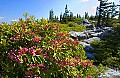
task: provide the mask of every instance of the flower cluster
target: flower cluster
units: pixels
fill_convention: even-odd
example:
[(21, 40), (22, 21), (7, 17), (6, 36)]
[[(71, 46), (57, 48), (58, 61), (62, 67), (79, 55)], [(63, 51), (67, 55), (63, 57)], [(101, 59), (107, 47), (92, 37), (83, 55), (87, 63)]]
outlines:
[(19, 63), (23, 63), (21, 60), (21, 59), (20, 55), (16, 55), (14, 51), (12, 50), (9, 51), (10, 57), (11, 60)]
[(82, 67), (85, 68), (88, 66), (88, 67), (92, 67), (92, 64), (90, 60), (88, 60), (84, 62), (83, 60), (81, 63)]
[(36, 68), (38, 67), (43, 71), (47, 71), (49, 68), (49, 66), (45, 66), (42, 64), (35, 64), (31, 63), (26, 65), (32, 68)]
[(59, 26), (60, 28), (59, 24), (56, 24), (53, 28), (54, 30), (58, 30)]
[(21, 39), (21, 36), (17, 34), (15, 36), (10, 39), (13, 40), (17, 40)]

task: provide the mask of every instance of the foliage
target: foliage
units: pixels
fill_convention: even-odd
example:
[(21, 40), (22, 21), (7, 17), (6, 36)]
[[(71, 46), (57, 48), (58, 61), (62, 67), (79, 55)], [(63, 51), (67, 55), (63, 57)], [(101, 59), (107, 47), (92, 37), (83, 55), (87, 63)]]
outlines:
[(70, 22), (67, 24), (61, 24), (61, 31), (65, 31), (69, 32), (72, 31), (76, 31), (80, 32), (84, 30), (86, 30), (86, 26), (80, 26), (78, 25), (74, 22)]
[(115, 67), (120, 68), (120, 57), (119, 59), (120, 55), (120, 34), (119, 29), (120, 31), (120, 25), (116, 25), (115, 27), (114, 25), (113, 32), (111, 33), (107, 36), (105, 41), (99, 41), (101, 42), (96, 41), (91, 44), (95, 49), (96, 51), (96, 58), (97, 62), (101, 62), (103, 64), (108, 66), (112, 66)]
[(21, 19), (20, 18), (18, 22), (15, 22), (11, 24), (1, 23), (0, 26), (0, 63), (1, 61), (0, 66), (2, 69), (2, 76), (6, 78), (15, 78), (13, 77), (20, 78), (25, 78), (23, 77), (31, 78), (35, 77), (50, 78), (74, 78), (74, 77), (78, 78), (82, 77), (87, 78), (92, 78), (92, 76), (95, 77), (98, 72), (96, 69), (98, 69), (94, 66), (93, 66), (91, 61), (86, 59), (85, 54), (85, 53), (82, 46), (81, 46), (77, 40), (73, 40), (69, 38), (69, 36), (67, 32), (60, 32), (60, 26), (59, 24), (49, 23), (43, 18), (39, 20), (34, 20), (30, 18), (27, 17), (25, 20)]
[[(115, 16), (119, 15), (119, 11), (117, 11), (117, 9), (118, 8), (117, 5), (114, 2), (108, 2), (108, 0), (99, 0), (100, 1), (100, 4), (99, 7), (97, 7), (96, 14), (98, 16), (98, 23), (97, 23), (97, 26), (100, 26), (100, 25), (110, 26), (111, 24), (109, 24), (110, 23), (112, 18), (114, 18)], [(101, 21), (103, 22), (101, 23)], [(109, 23), (108, 23), (109, 22)]]

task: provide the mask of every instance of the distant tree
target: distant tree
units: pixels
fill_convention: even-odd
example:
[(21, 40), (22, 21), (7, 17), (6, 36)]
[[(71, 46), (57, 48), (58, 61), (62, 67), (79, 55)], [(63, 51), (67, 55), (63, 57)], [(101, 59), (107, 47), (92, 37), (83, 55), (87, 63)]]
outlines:
[(52, 8), (49, 13), (49, 20), (54, 20), (54, 12)]
[(54, 19), (56, 22), (57, 18), (57, 17), (56, 14)]
[(70, 13), (70, 17), (73, 17), (73, 13), (71, 11)]
[(88, 12), (85, 12), (85, 19), (88, 19), (89, 17)]
[(95, 18), (92, 14), (89, 18), (89, 20), (94, 20)]
[(58, 20), (58, 18), (59, 20), (58, 15), (56, 19)]
[(81, 15), (79, 13), (79, 18), (81, 18)]
[(62, 12), (60, 15), (60, 22), (62, 22)]
[(59, 21), (58, 18), (59, 20), (58, 16), (55, 15), (54, 22), (58, 22)]
[(69, 21), (74, 21), (73, 13), (71, 11), (70, 14)]
[(79, 18), (79, 15), (77, 13), (77, 18)]

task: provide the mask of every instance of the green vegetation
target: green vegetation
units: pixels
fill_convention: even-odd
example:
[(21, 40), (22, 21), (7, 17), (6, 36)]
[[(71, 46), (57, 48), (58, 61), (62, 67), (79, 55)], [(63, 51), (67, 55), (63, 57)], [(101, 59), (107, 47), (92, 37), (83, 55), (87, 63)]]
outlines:
[[(50, 78), (98, 78), (99, 75), (104, 72), (104, 65), (120, 68), (120, 31), (119, 33), (120, 27), (120, 15), (119, 17), (119, 21), (117, 18), (113, 18), (114, 16), (109, 17), (109, 11), (107, 11), (103, 7), (103, 11), (99, 10), (100, 9), (102, 8), (103, 4), (107, 4), (103, 6), (107, 7), (109, 4), (104, 3), (100, 2), (101, 3), (99, 8), (98, 8), (99, 14), (95, 16), (89, 16), (87, 12), (85, 12), (85, 19), (88, 19), (91, 23), (94, 19), (94, 24), (97, 25), (97, 18), (98, 20), (98, 26), (103, 25), (111, 26), (113, 27), (113, 31), (109, 34), (107, 35), (105, 40), (103, 41), (95, 41), (91, 44), (95, 49), (96, 53), (96, 57), (95, 62), (103, 63), (97, 67), (92, 65), (93, 61), (86, 59), (85, 52), (83, 48), (79, 43), (77, 40), (75, 40), (71, 39), (68, 33), (68, 32), (72, 31), (76, 31), (80, 32), (84, 30), (87, 30), (85, 26), (80, 26), (80, 25), (83, 20), (83, 19), (78, 13), (77, 16), (73, 16), (73, 13), (68, 10), (66, 5), (65, 9), (65, 13), (60, 15), (60, 21), (57, 15), (54, 18), (54, 14), (53, 10), (50, 10), (49, 20), (43, 19), (45, 18), (39, 19), (35, 19), (35, 17), (33, 16), (29, 16), (29, 18), (27, 13), (22, 14), (25, 18), (25, 20), (24, 21), (21, 17), (18, 22), (13, 22), (10, 24), (4, 23), (4, 22), (0, 24), (0, 67), (0, 71), (2, 71), (2, 77), (5, 78), (31, 78), (35, 77)], [(112, 10), (115, 11), (115, 9)], [(115, 7), (117, 6), (112, 6)], [(102, 16), (100, 15), (103, 14)]]
[[(20, 18), (18, 22), (14, 22), (10, 24), (2, 23), (0, 25), (0, 63), (0, 69), (1, 67), (0, 71), (2, 72), (2, 77), (5, 78), (31, 78), (35, 77), (50, 78), (81, 78), (79, 77), (88, 78), (97, 78), (100, 74), (102, 71), (101, 70), (102, 66), (100, 64), (100, 70), (96, 67), (92, 65), (92, 61), (86, 59), (85, 52), (82, 47), (77, 40), (73, 40), (69, 38), (69, 34), (66, 32), (65, 31), (63, 32), (60, 31), (61, 26), (58, 24), (54, 24), (56, 23), (49, 22), (43, 18), (39, 20), (40, 19), (35, 20), (34, 18), (33, 20), (33, 16), (29, 18), (25, 13), (25, 20), (21, 19)], [(73, 24), (69, 24), (70, 27), (72, 27), (75, 25)]]
[(68, 24), (61, 24), (61, 28), (62, 26), (61, 31), (68, 31), (68, 32), (72, 31), (76, 31), (80, 32), (87, 29), (86, 28), (85, 26), (80, 26), (77, 24), (73, 22), (69, 22)]
[(120, 69), (120, 31), (119, 33), (120, 29), (120, 24), (118, 25), (117, 25), (113, 28), (113, 32), (112, 32), (105, 37), (107, 38), (103, 41), (95, 41), (92, 43), (90, 44), (95, 48), (96, 54), (96, 61), (105, 65), (115, 67)]

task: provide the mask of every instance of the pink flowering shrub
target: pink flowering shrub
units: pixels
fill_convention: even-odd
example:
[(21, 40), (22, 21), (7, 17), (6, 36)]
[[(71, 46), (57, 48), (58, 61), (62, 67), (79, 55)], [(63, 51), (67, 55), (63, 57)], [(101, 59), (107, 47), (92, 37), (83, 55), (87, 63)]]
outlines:
[(91, 61), (86, 59), (85, 54), (85, 53), (82, 46), (81, 46), (77, 40), (74, 40), (70, 39), (69, 34), (66, 32), (60, 32), (60, 28), (61, 28), (59, 24), (48, 23), (47, 20), (43, 19), (43, 18), (39, 20), (31, 20), (31, 18), (26, 18), (26, 20), (21, 19), (20, 18), (18, 22), (15, 22), (11, 24), (1, 23), (0, 26), (0, 33), (1, 37), (0, 42), (0, 59), (1, 63), (0, 66), (2, 69), (2, 75), (3, 77), (16, 78), (16, 77), (21, 78), (31, 78), (35, 77), (48, 78), (94, 78), (97, 74), (98, 73), (96, 67), (92, 65), (92, 63)]

